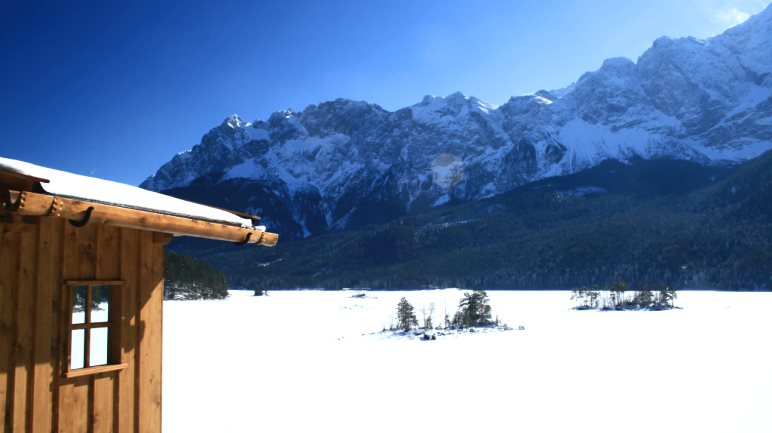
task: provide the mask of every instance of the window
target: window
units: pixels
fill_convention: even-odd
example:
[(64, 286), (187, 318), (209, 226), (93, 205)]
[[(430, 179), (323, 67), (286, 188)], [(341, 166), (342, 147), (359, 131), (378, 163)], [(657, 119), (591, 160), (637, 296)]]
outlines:
[(119, 304), (122, 281), (68, 281), (65, 285), (66, 313), (65, 317), (67, 321), (66, 332), (67, 349), (64, 372), (64, 377), (74, 377), (117, 370), (128, 366), (120, 363), (120, 311)]

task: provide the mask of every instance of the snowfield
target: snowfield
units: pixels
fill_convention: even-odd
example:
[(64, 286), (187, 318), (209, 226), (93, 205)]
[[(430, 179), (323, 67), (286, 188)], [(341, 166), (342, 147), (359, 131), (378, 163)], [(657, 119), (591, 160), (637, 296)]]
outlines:
[(434, 324), (440, 323), (446, 310), (452, 315), (464, 291), (451, 289), (403, 292), (368, 292), (366, 298), (352, 298), (352, 291), (327, 292), (315, 291), (270, 292), (268, 297), (253, 297), (250, 292), (235, 292), (225, 301), (166, 301), (164, 305), (163, 428), (166, 433), (219, 432), (479, 432), (772, 432), (772, 346), (772, 293), (680, 292), (676, 304), (683, 309), (664, 311), (573, 311), (569, 292), (488, 292), (493, 314), (516, 330), (440, 337), (435, 341), (389, 337), (378, 333), (394, 319), (397, 303), (405, 295), (421, 321), (421, 309), (435, 303)]

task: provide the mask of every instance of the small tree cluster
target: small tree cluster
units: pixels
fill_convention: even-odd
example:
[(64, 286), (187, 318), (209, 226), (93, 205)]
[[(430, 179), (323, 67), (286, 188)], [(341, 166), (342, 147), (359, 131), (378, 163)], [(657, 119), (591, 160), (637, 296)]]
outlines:
[[(492, 317), (491, 306), (488, 304), (489, 300), (488, 295), (483, 289), (475, 289), (470, 293), (466, 291), (458, 304), (458, 309), (452, 317), (446, 312), (443, 322), (438, 329), (466, 328), (477, 326), (487, 326), (499, 323), (498, 318), (494, 321)], [(397, 323), (389, 325), (389, 329), (398, 329), (406, 332), (419, 327), (418, 320), (415, 314), (415, 310), (404, 296), (397, 305)], [(425, 332), (434, 329), (434, 302), (427, 308), (421, 308), (421, 314), (422, 318), (421, 327)]]
[(667, 285), (662, 285), (656, 290), (651, 290), (647, 285), (639, 285), (636, 290), (630, 292), (628, 284), (621, 281), (616, 281), (610, 285), (607, 290), (602, 290), (596, 284), (590, 288), (585, 287), (573, 290), (571, 299), (577, 303), (576, 309), (591, 309), (600, 308), (606, 310), (618, 310), (641, 309), (658, 310), (675, 308), (674, 302), (677, 297), (676, 290)]
[[(446, 311), (443, 323), (437, 329), (453, 329), (480, 326), (498, 325), (498, 318), (494, 321), (492, 317), (492, 311), (487, 293), (479, 288), (471, 292), (465, 292), (459, 303), (458, 308), (452, 318)], [(397, 305), (396, 324), (389, 324), (388, 329), (393, 330), (397, 329), (407, 332), (420, 326), (413, 307), (403, 296)], [(432, 302), (428, 308), (421, 308), (422, 321), (420, 327), (425, 331), (435, 330), (433, 318), (436, 306)]]
[[(596, 284), (591, 288), (587, 288), (585, 287), (573, 290), (572, 293), (571, 299), (577, 303), (576, 309), (591, 309), (598, 308), (600, 302), (601, 294), (600, 290)], [(609, 291), (609, 299), (616, 299), (616, 293)]]

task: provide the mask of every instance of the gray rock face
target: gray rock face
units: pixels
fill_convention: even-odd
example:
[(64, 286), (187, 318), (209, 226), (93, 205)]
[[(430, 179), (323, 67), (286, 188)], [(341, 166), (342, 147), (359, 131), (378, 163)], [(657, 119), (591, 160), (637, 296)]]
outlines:
[[(605, 159), (654, 158), (676, 158), (708, 163), (734, 162), (752, 158), (772, 148), (772, 6), (724, 34), (706, 40), (659, 38), (636, 62), (622, 58), (607, 59), (599, 70), (584, 74), (569, 88), (514, 97), (498, 108), (457, 92), (444, 98), (427, 96), (419, 103), (391, 113), (374, 104), (341, 99), (310, 106), (300, 112), (284, 111), (275, 113), (266, 121), (246, 122), (234, 114), (204, 136), (200, 144), (174, 157), (141, 185), (146, 188), (161, 191), (174, 190), (183, 195), (200, 195), (202, 189), (217, 190), (223, 206), (237, 205), (257, 213), (286, 215), (273, 221), (290, 237), (301, 237), (385, 220), (450, 202), (477, 199), (502, 193), (524, 183), (550, 176), (566, 174), (592, 166)], [(240, 201), (228, 196), (235, 191), (253, 191)]]

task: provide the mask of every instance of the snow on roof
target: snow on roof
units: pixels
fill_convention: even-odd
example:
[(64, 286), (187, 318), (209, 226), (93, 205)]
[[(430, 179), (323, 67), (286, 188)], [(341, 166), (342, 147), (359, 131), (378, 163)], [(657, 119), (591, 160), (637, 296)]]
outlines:
[(40, 183), (44, 191), (50, 194), (128, 208), (223, 223), (248, 228), (252, 228), (252, 221), (226, 211), (190, 202), (125, 184), (71, 173), (44, 167), (17, 160), (0, 157), (0, 170), (48, 180)]

